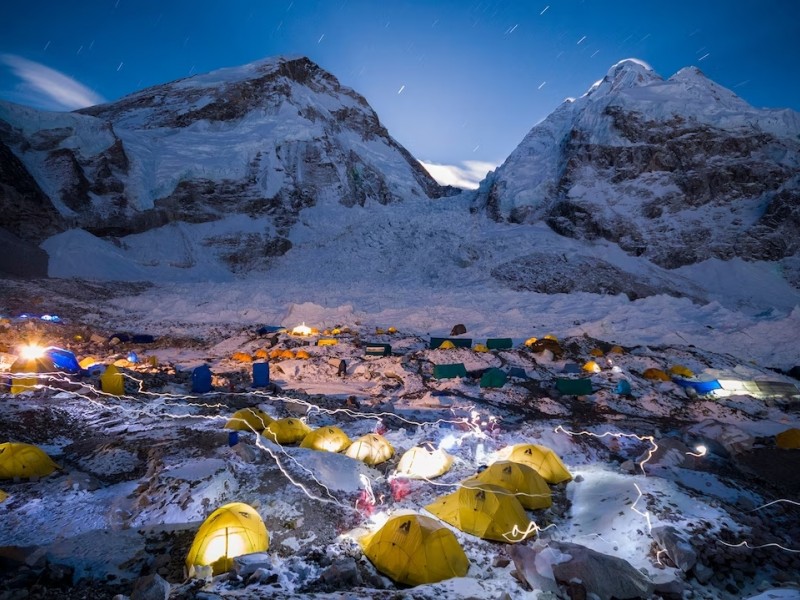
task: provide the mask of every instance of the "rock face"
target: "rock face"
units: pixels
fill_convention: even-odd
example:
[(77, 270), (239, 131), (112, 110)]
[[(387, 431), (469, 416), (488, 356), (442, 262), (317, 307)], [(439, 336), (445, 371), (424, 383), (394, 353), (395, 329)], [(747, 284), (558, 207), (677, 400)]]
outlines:
[(61, 231), (80, 229), (129, 250), (126, 237), (180, 224), (185, 251), (177, 256), (138, 256), (143, 264), (163, 260), (181, 269), (197, 266), (197, 256), (210, 249), (222, 267), (233, 272), (259, 270), (292, 247), (287, 235), (304, 208), (398, 203), (410, 198), (433, 199), (446, 193), (386, 130), (365, 99), (306, 58), (275, 58), (152, 87), (109, 104), (91, 107), (74, 113), (48, 113), (0, 101), (0, 206), (4, 211), (4, 222), (12, 234), (37, 243)]
[(640, 61), (626, 60), (617, 64), (581, 98), (567, 100), (543, 122), (534, 127), (508, 159), (482, 183), (473, 206), (497, 220), (522, 223), (545, 221), (553, 231), (570, 238), (613, 241), (630, 255), (644, 257), (667, 270), (713, 258), (777, 261), (797, 254), (800, 249), (800, 114), (791, 110), (756, 110), (726, 89), (709, 80), (697, 68), (684, 68), (666, 81)]

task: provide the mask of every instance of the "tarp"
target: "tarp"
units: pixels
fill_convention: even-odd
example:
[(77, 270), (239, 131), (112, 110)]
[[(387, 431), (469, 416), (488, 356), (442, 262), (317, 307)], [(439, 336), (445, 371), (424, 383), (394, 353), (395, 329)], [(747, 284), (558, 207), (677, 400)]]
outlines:
[(436, 379), (444, 379), (462, 377), (466, 377), (467, 374), (466, 369), (463, 363), (455, 363), (451, 364), (434, 365), (433, 376)]
[(556, 388), (558, 392), (564, 395), (576, 395), (576, 396), (593, 394), (593, 392), (591, 380), (587, 378), (569, 379), (563, 378), (557, 378), (556, 383)]
[(507, 381), (507, 377), (506, 373), (498, 368), (490, 368), (481, 376), (480, 383), (480, 387), (485, 388), (501, 388)]
[(231, 569), (235, 557), (250, 553), (267, 551), (269, 547), (269, 536), (264, 523), (260, 516), (251, 506), (238, 502), (234, 502), (223, 506), (214, 511), (203, 523), (196, 534), (185, 563), (191, 575), (195, 566), (211, 566), (214, 575), (219, 575)]
[(7, 442), (0, 444), (0, 479), (6, 479), (40, 477), (48, 475), (55, 471), (58, 467), (46, 453), (38, 447), (34, 445), (22, 443)]
[(412, 586), (437, 582), (454, 577), (464, 577), (469, 569), (469, 561), (453, 533), (434, 519), (421, 515), (411, 514), (392, 517), (377, 531), (362, 538), (360, 544), (365, 554), (378, 570), (396, 582)]
[(533, 535), (535, 530), (518, 499), (499, 486), (473, 481), (466, 481), (454, 492), (438, 499), (424, 508), (444, 521), (466, 533), (485, 539), (510, 543), (522, 541)]
[(486, 342), (486, 346), (491, 350), (505, 349), (509, 349), (513, 347), (512, 338), (489, 338)]
[(699, 395), (707, 394), (723, 388), (717, 380), (701, 381), (692, 381), (676, 377), (672, 380), (681, 387), (694, 389)]
[(472, 345), (472, 338), (451, 338), (431, 337), (429, 347), (431, 349), (435, 349), (439, 348), (444, 341), (450, 341), (455, 347), (466, 348), (470, 348)]

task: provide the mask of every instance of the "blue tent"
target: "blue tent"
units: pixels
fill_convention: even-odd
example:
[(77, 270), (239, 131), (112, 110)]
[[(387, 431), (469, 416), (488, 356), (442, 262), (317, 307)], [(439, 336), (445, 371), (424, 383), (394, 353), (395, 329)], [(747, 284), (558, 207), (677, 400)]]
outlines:
[(629, 395), (633, 392), (630, 384), (627, 380), (623, 379), (617, 383), (617, 385), (615, 389), (615, 393), (622, 395)]
[(681, 387), (694, 389), (699, 394), (707, 394), (715, 390), (723, 389), (718, 380), (702, 381), (692, 381), (680, 378), (673, 378), (673, 381)]
[(253, 363), (253, 387), (266, 387), (269, 385), (270, 377), (269, 363), (265, 362)]
[(202, 365), (195, 368), (192, 373), (192, 387), (191, 389), (192, 393), (206, 393), (212, 391), (212, 374), (209, 365)]

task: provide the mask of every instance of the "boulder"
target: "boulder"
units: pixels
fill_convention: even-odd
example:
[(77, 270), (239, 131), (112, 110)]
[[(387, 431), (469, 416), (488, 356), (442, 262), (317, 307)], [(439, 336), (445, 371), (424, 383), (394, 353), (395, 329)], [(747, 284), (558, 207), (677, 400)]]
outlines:
[(260, 552), (236, 556), (233, 560), (233, 569), (240, 578), (246, 579), (259, 569), (270, 569), (272, 566), (272, 561), (269, 554)]
[(658, 526), (652, 528), (651, 534), (661, 548), (664, 549), (669, 557), (682, 572), (687, 573), (694, 567), (697, 561), (697, 554), (687, 540), (680, 535), (677, 529), (671, 526)]
[(170, 592), (170, 584), (158, 574), (152, 574), (137, 579), (133, 587), (133, 591), (130, 597), (133, 600), (168, 600)]
[(648, 598), (653, 594), (654, 584), (650, 579), (623, 559), (600, 553), (582, 545), (565, 542), (550, 542), (550, 547), (570, 557), (569, 559), (552, 565), (554, 577), (562, 585), (573, 586), (577, 584), (585, 590), (587, 596), (592, 593), (602, 600), (622, 600), (640, 598)]
[(508, 552), (514, 563), (518, 576), (526, 582), (534, 590), (549, 591), (556, 592), (558, 588), (552, 573), (553, 551), (549, 551), (549, 555), (541, 553), (548, 551), (547, 547), (536, 546), (532, 547), (517, 544), (509, 546)]

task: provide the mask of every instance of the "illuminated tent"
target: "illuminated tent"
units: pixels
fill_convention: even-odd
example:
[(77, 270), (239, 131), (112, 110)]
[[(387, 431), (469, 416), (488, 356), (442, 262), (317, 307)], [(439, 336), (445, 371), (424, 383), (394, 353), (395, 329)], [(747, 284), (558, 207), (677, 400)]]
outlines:
[(662, 370), (655, 368), (648, 368), (642, 373), (643, 377), (650, 380), (671, 381), (670, 377), (667, 373)]
[(51, 346), (40, 350), (40, 355), (35, 357), (19, 357), (12, 365), (10, 371), (15, 372), (46, 373), (50, 373), (59, 371), (71, 374), (77, 374), (81, 371), (81, 367), (76, 357), (71, 351), (53, 346)]
[(556, 484), (565, 481), (570, 481), (572, 477), (559, 457), (550, 448), (534, 444), (518, 444), (505, 449), (502, 453), (505, 460), (521, 463), (531, 467), (550, 484)]
[(469, 569), (469, 561), (453, 533), (434, 519), (416, 513), (392, 517), (377, 531), (361, 538), (360, 544), (365, 554), (378, 570), (396, 582), (412, 586), (437, 582), (454, 577), (464, 577)]
[(796, 449), (800, 448), (800, 429), (796, 428), (791, 428), (776, 435), (776, 444), (778, 448), (787, 449)]
[(300, 445), (301, 448), (307, 448), (315, 450), (332, 452), (337, 453), (342, 451), (349, 447), (351, 443), (350, 438), (340, 428), (333, 426), (326, 426), (314, 430), (307, 434)]
[(524, 508), (535, 510), (547, 508), (552, 505), (551, 491), (547, 483), (542, 476), (532, 468), (526, 464), (508, 461), (500, 461), (494, 463), (475, 476), (467, 480), (496, 485), (514, 494)]
[(258, 408), (244, 408), (235, 412), (227, 422), (223, 428), (241, 431), (250, 431), (254, 430), (260, 433), (270, 425), (274, 420), (273, 418)]
[(583, 365), (582, 370), (587, 372), (594, 373), (599, 373), (601, 370), (600, 366), (593, 360), (587, 362)]
[(604, 356), (604, 353), (602, 349), (598, 348), (594, 348), (590, 351), (590, 355), (596, 357), (600, 357)]
[(119, 371), (115, 365), (109, 365), (100, 377), (101, 388), (104, 393), (120, 396), (125, 394), (123, 376)]
[(231, 569), (233, 565), (233, 558), (246, 554), (266, 551), (269, 546), (269, 536), (263, 521), (257, 512), (247, 504), (237, 502), (225, 505), (214, 511), (203, 523), (196, 534), (185, 563), (191, 576), (196, 566), (211, 566), (215, 576)]
[(609, 354), (623, 354), (624, 352), (623, 348), (619, 345), (615, 345), (609, 350)]
[(0, 445), (0, 479), (6, 479), (40, 477), (51, 474), (58, 467), (46, 453), (35, 445), (21, 443), (7, 442)]
[(473, 481), (466, 481), (454, 492), (442, 497), (426, 506), (427, 510), (444, 521), (464, 532), (484, 539), (512, 543), (522, 541), (536, 532), (517, 498), (499, 486)]
[(346, 450), (345, 454), (350, 457), (362, 461), (368, 465), (373, 466), (384, 462), (390, 459), (394, 454), (394, 449), (391, 445), (382, 435), (373, 433), (362, 436), (353, 441), (351, 445)]
[(271, 422), (265, 429), (262, 435), (268, 439), (282, 445), (296, 443), (302, 441), (311, 430), (309, 426), (304, 422), (298, 419), (292, 418), (283, 418)]
[(431, 479), (439, 476), (447, 472), (451, 467), (453, 463), (453, 457), (441, 448), (430, 451), (422, 446), (417, 446), (409, 449), (401, 457), (396, 470), (397, 475), (412, 479)]

